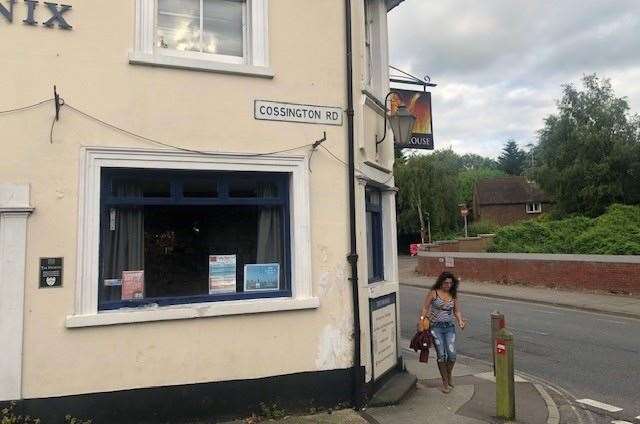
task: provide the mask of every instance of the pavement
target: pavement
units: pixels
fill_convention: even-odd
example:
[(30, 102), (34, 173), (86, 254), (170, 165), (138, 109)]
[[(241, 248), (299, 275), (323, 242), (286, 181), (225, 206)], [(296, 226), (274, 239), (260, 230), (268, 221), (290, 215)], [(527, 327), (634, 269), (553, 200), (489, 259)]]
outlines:
[[(569, 291), (553, 288), (498, 284), (490, 282), (483, 282), (464, 280), (460, 282), (460, 292), (465, 293), (512, 300), (524, 300), (530, 303), (537, 303), (596, 312), (603, 312), (613, 315), (635, 318), (640, 318), (640, 298), (636, 296), (616, 294)], [(399, 261), (400, 284), (425, 288), (433, 285), (435, 278), (422, 276), (414, 272), (417, 261), (416, 257), (400, 256)]]
[[(433, 350), (427, 364), (418, 362), (418, 355), (407, 348), (410, 340), (401, 340), (401, 346), (405, 346), (402, 353), (407, 370), (418, 378), (417, 387), (397, 405), (369, 408), (362, 411), (343, 410), (305, 416), (291, 416), (277, 422), (280, 423), (305, 424), (336, 424), (340, 423), (367, 424), (411, 424), (436, 423), (466, 424), (505, 423), (495, 416), (495, 380), (489, 364), (466, 357), (459, 358), (454, 371), (454, 387), (448, 395), (440, 391), (441, 382), (437, 369)], [(561, 421), (558, 407), (543, 385), (530, 381), (523, 377), (516, 376), (516, 420), (512, 423), (533, 424), (550, 424), (569, 423), (569, 420)]]
[[(445, 423), (464, 424), (503, 423), (504, 421), (496, 417), (495, 396), (496, 388), (491, 367), (485, 362), (463, 356), (458, 358), (454, 372), (454, 387), (448, 395), (441, 392), (441, 381), (437, 368), (433, 350), (427, 364), (418, 362), (418, 355), (406, 347), (402, 352), (407, 370), (418, 377), (417, 389), (398, 405), (379, 408), (369, 408), (360, 413), (370, 424), (415, 423)], [(516, 379), (516, 419), (513, 423), (534, 424), (560, 424), (560, 413), (556, 404), (543, 386), (518, 375)], [(408, 346), (410, 340), (401, 340), (401, 346)]]

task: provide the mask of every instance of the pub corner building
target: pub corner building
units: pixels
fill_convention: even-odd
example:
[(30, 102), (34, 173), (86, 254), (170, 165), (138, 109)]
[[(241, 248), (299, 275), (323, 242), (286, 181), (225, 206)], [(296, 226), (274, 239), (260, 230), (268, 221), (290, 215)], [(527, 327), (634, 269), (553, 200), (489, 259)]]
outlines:
[(0, 121), (2, 150), (0, 171), (0, 402), (16, 401), (16, 411), (41, 417), (44, 423), (62, 421), (67, 414), (97, 423), (162, 422), (244, 416), (259, 410), (262, 403), (290, 411), (341, 404), (359, 405), (401, 367), (398, 345), (398, 279), (396, 250), (393, 136), (377, 144), (384, 130), (384, 99), (388, 89), (387, 14), (402, 0), (69, 0), (66, 5), (26, 0), (0, 0)]

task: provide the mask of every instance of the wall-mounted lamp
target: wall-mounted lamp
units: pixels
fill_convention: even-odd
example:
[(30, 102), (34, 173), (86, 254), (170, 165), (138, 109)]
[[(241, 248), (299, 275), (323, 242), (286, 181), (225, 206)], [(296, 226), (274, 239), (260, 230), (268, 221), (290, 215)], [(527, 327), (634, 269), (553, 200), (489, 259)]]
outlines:
[(408, 111), (405, 105), (398, 105), (395, 114), (390, 114), (390, 111), (386, 107), (389, 97), (395, 93), (391, 92), (386, 95), (384, 104), (385, 110), (384, 132), (383, 136), (380, 140), (376, 139), (376, 147), (386, 139), (387, 131), (387, 119), (388, 119), (396, 141), (401, 144), (408, 144), (412, 135), (412, 131), (416, 121), (416, 117)]

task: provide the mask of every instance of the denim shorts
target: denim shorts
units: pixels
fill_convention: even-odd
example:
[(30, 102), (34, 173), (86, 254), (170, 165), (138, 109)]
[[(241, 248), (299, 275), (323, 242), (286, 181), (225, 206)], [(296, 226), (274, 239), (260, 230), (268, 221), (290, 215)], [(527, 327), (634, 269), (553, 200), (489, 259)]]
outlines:
[(433, 338), (437, 356), (437, 362), (445, 362), (447, 361), (452, 362), (456, 361), (456, 350), (455, 345), (456, 333), (455, 324), (452, 322), (433, 322), (430, 331)]

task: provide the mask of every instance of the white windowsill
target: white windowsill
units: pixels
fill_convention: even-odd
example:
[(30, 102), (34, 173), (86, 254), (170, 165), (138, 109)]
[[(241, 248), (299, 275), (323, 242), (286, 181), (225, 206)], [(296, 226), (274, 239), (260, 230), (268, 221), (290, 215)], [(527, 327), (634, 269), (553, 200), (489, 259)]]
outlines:
[(271, 68), (262, 66), (258, 66), (220, 62), (191, 58), (148, 54), (137, 52), (129, 52), (129, 64), (192, 70), (250, 76), (265, 78), (273, 78), (275, 74)]
[(190, 319), (220, 316), (273, 312), (309, 309), (316, 309), (321, 305), (318, 297), (297, 299), (291, 298), (278, 298), (243, 300), (170, 306), (142, 309), (128, 309), (100, 312), (96, 314), (84, 315), (71, 315), (66, 317), (66, 328), (77, 328), (160, 321)]

